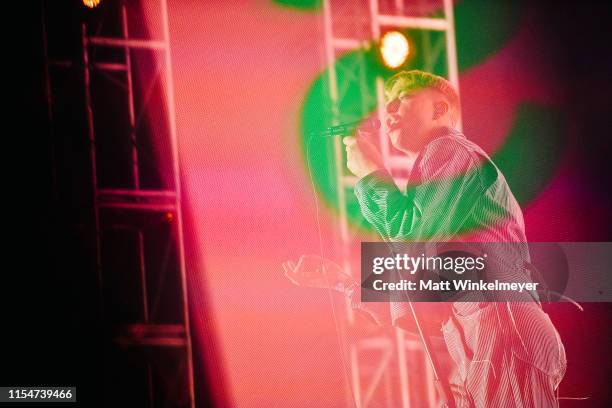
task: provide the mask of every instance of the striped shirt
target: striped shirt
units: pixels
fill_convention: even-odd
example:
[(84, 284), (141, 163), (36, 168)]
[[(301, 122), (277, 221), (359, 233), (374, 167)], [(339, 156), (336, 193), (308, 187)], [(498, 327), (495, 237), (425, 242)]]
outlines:
[[(532, 282), (531, 276), (525, 265), (530, 261), (522, 212), (503, 175), (483, 150), (454, 129), (443, 127), (435, 130), (434, 135), (420, 153), (411, 172), (405, 194), (398, 189), (389, 173), (382, 171), (371, 173), (357, 182), (355, 192), (364, 217), (387, 242), (447, 242), (500, 243), (488, 261), (487, 279), (505, 282)], [(501, 299), (479, 298), (479, 294), (470, 294), (453, 303), (453, 312), (442, 328), (447, 347), (457, 367), (451, 382), (457, 406), (556, 406), (555, 391), (565, 371), (565, 353), (557, 332), (547, 316), (539, 307), (537, 293), (518, 293), (510, 302), (486, 303)], [(350, 296), (353, 307), (365, 311), (378, 322), (398, 324), (400, 319), (409, 316), (407, 304), (393, 298), (385, 316), (378, 305), (359, 302), (357, 292)]]
[(503, 175), (483, 150), (454, 129), (442, 127), (436, 129), (432, 139), (419, 154), (410, 175), (405, 195), (396, 187), (390, 175), (383, 171), (375, 172), (359, 180), (354, 189), (363, 215), (383, 237), (396, 241), (412, 241), (416, 242), (457, 240), (477, 242), (525, 242), (524, 223), (521, 210), (509, 188)]
[[(416, 160), (410, 175), (405, 194), (396, 186), (390, 174), (384, 171), (376, 171), (360, 179), (355, 186), (355, 191), (363, 216), (385, 240), (395, 242), (451, 242), (496, 243), (494, 252), (488, 251), (487, 269), (487, 281), (530, 283), (532, 279), (524, 264), (530, 261), (522, 212), (503, 175), (485, 152), (456, 129), (441, 127), (434, 130), (431, 140), (422, 150)], [(407, 307), (399, 302), (391, 302), (391, 318), (393, 323), (405, 314)], [(504, 300), (531, 301), (538, 298), (536, 293), (515, 292), (510, 300), (506, 293)], [(471, 293), (468, 298), (460, 299), (474, 301), (501, 300), (490, 294)]]

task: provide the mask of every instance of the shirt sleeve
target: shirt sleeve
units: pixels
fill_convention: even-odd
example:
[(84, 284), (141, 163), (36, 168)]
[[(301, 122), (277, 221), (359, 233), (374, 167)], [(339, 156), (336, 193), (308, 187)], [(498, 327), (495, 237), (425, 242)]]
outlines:
[(360, 179), (356, 184), (354, 191), (359, 203), (363, 216), (376, 230), (384, 239), (391, 239), (396, 237), (402, 230), (406, 231), (406, 227), (402, 228), (402, 223), (410, 223), (411, 219), (413, 215), (411, 211), (413, 206), (408, 197), (403, 194), (396, 186), (390, 174), (385, 171), (380, 170), (372, 173)]
[(445, 241), (460, 232), (470, 214), (478, 197), (484, 193), (483, 185), (480, 178), (479, 161), (475, 154), (451, 137), (442, 137), (429, 144), (415, 166), (419, 176), (419, 184), (409, 185), (405, 195), (399, 190), (388, 173), (383, 171), (376, 171), (359, 180), (354, 189), (363, 215), (384, 239), (394, 241), (402, 241), (408, 239), (415, 241)]
[[(355, 191), (362, 213), (367, 220), (385, 240), (422, 242), (431, 241), (450, 241), (470, 225), (468, 220), (477, 203), (478, 198), (486, 192), (481, 178), (480, 161), (476, 154), (451, 137), (444, 137), (431, 142), (414, 165), (419, 182), (414, 185), (408, 185), (405, 195), (399, 190), (388, 173), (380, 171), (372, 173), (358, 181)], [(389, 300), (388, 308), (391, 324), (401, 326), (409, 311), (407, 302)], [(353, 304), (353, 308), (362, 306)]]

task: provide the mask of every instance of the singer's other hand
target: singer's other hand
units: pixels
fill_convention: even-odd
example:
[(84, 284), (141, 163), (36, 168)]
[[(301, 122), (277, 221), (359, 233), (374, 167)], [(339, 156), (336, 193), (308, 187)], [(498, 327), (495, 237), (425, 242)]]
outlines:
[(375, 171), (384, 169), (382, 158), (376, 147), (365, 138), (349, 136), (343, 139), (347, 154), (347, 168), (356, 176), (361, 178)]
[(296, 285), (301, 286), (335, 289), (341, 292), (355, 281), (351, 276), (344, 272), (343, 268), (334, 262), (316, 255), (302, 255), (296, 264), (291, 261), (287, 261), (282, 264), (286, 277)]

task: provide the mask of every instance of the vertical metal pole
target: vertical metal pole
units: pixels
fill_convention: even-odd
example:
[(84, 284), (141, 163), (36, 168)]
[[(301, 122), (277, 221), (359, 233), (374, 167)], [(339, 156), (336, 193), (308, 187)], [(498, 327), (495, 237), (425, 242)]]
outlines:
[[(381, 126), (378, 133), (380, 146), (381, 146), (381, 153), (384, 163), (387, 165), (390, 154), (390, 149), (388, 137), (386, 137), (387, 130), (385, 121), (384, 86), (384, 81), (380, 76), (376, 78), (375, 88), (376, 86), (377, 108), (378, 118), (381, 122)], [(369, 0), (369, 6), (371, 22), (371, 29), (372, 37), (376, 43), (379, 41), (381, 33), (378, 17), (379, 13), (378, 0)]]
[(403, 0), (395, 0), (395, 4), (396, 10), (398, 15), (403, 15), (404, 13), (404, 4)]
[(432, 368), (429, 363), (427, 355), (423, 352), (424, 365), (426, 382), (427, 386), (427, 392), (428, 400), (429, 404), (433, 406), (436, 400), (435, 381)]
[(404, 334), (402, 330), (398, 328), (395, 329), (396, 337), (396, 343), (398, 359), (398, 366), (400, 377), (400, 383), (399, 385), (402, 404), (402, 408), (410, 408), (410, 400), (408, 390), (408, 374), (407, 365), (406, 350), (405, 345)]
[(170, 42), (168, 13), (166, 0), (161, 0), (161, 11), (164, 36), (165, 49), (166, 95), (168, 103), (168, 111), (169, 127), (173, 164), (173, 171), (176, 196), (176, 231), (181, 279), (182, 297), (184, 308), (183, 318), (184, 318), (186, 342), (186, 357), (188, 381), (188, 389), (190, 401), (190, 407), (195, 408), (195, 401), (192, 352), (192, 340), (191, 336), (187, 287), (183, 229), (181, 183), (178, 148), (176, 129), (175, 107)]
[(378, 41), (380, 37), (380, 26), (378, 20), (379, 13), (378, 12), (378, 0), (369, 0), (369, 6), (370, 12), (371, 24), (372, 40)]
[[(125, 58), (128, 106), (129, 122), (129, 138), (131, 143), (132, 161), (132, 169), (133, 185), (135, 190), (140, 190), (139, 167), (138, 148), (135, 131), (135, 116), (134, 99), (133, 82), (131, 58), (131, 50), (127, 43), (123, 46)], [(149, 306), (147, 285), (144, 244), (143, 234), (141, 230), (137, 230), (138, 244), (138, 248), (139, 266), (143, 307), (143, 317), (145, 325), (149, 323)], [(147, 362), (146, 366), (147, 370), (148, 394), (150, 406), (152, 408), (154, 404), (153, 387), (152, 370), (151, 363)], [(125, 40), (129, 39), (127, 11), (125, 1), (121, 3), (122, 22), (122, 35)]]
[[(409, 408), (410, 404), (408, 390), (408, 378), (406, 356), (406, 352), (404, 346), (403, 334), (400, 329), (395, 329), (396, 335), (396, 345), (398, 360), (398, 365), (400, 377), (400, 383), (399, 385), (401, 398), (402, 408)], [(382, 124), (379, 131), (379, 138), (383, 160), (387, 164), (390, 154), (389, 140), (386, 136), (386, 122), (384, 119), (385, 110), (384, 97), (384, 83), (381, 77), (376, 78), (377, 103), (378, 117)], [(380, 28), (378, 20), (378, 0), (369, 0), (370, 8), (372, 31), (373, 40), (377, 41), (380, 39)]]
[(386, 404), (387, 408), (394, 408), (394, 404), (392, 392), (392, 388), (391, 377), (388, 371), (386, 371), (384, 376), (385, 380), (385, 388)]
[(352, 383), (355, 406), (357, 408), (362, 408), (361, 398), (360, 375), (358, 356), (358, 347), (355, 343), (350, 346), (350, 350), (351, 366), (354, 368), (351, 370), (352, 378)]
[(332, 125), (337, 125), (338, 115), (337, 104), (338, 100), (337, 89), (337, 81), (335, 67), (335, 55), (333, 47), (332, 22), (331, 9), (329, 2), (331, 0), (323, 0), (324, 33), (325, 37), (325, 52), (328, 65), (328, 72), (329, 90), (332, 103)]
[[(333, 137), (334, 159), (338, 200), (340, 237), (342, 242), (342, 253), (343, 267), (346, 272), (352, 275), (351, 266), (349, 260), (349, 239), (343, 169), (342, 143), (339, 137)], [(334, 40), (332, 30), (332, 14), (330, 0), (323, 0), (323, 19), (325, 42), (325, 52), (327, 63), (329, 87), (329, 93), (331, 101), (332, 121), (332, 125), (339, 125), (338, 96), (338, 88), (334, 44)], [(359, 403), (359, 390), (354, 388), (354, 383), (350, 384), (347, 371), (345, 367), (345, 356), (346, 350), (341, 350), (341, 354), (346, 390), (348, 396), (347, 401), (347, 406), (352, 407)], [(344, 337), (341, 331), (345, 327), (337, 324), (338, 335), (340, 347), (345, 347), (341, 342)], [(353, 380), (358, 373), (356, 364), (353, 364), (353, 359), (351, 356), (351, 373)], [(352, 312), (349, 307), (348, 300), (345, 300), (345, 306), (348, 311), (349, 320), (353, 318)], [(334, 313), (334, 319), (336, 319), (335, 311)]]
[[(129, 132), (129, 136), (131, 144), (132, 158), (132, 174), (134, 185), (134, 189), (137, 190), (140, 188), (138, 155), (138, 150), (135, 131), (135, 116), (134, 101), (133, 84), (131, 60), (131, 54), (129, 45), (126, 43), (123, 48), (124, 48), (126, 71), (126, 78), (127, 82), (129, 122), (130, 127)], [(127, 11), (125, 2), (122, 2), (121, 8), (122, 18), (122, 36), (127, 41), (129, 37)]]
[[(459, 96), (459, 78), (456, 45), (454, 21), (454, 12), (452, 0), (444, 0), (444, 12), (447, 23), (446, 37), (447, 49), (447, 63), (449, 75), (449, 81), (454, 86)], [(462, 123), (461, 112), (459, 112), (459, 118), (456, 126), (458, 130), (462, 131)]]
[[(332, 125), (339, 125), (338, 97), (338, 90), (336, 66), (335, 53), (333, 46), (332, 23), (331, 8), (328, 0), (323, 0), (323, 6), (324, 26), (326, 55), (328, 70), (329, 92), (332, 104)], [(346, 246), (349, 240), (348, 235), (348, 229), (346, 209), (346, 200), (343, 181), (342, 150), (341, 141), (339, 137), (334, 137), (334, 155), (339, 203), (339, 222), (341, 238), (343, 244), (343, 257), (345, 270), (350, 272), (350, 264), (348, 261), (348, 252)]]
[[(434, 64), (434, 59), (432, 55), (431, 48), (431, 33), (427, 30), (422, 30), (422, 40), (423, 48), (422, 52), (425, 58), (425, 71), (432, 72)], [(424, 1), (422, 0), (417, 1), (421, 7), (424, 5)]]
[(145, 264), (144, 243), (143, 234), (141, 230), (137, 231), (138, 246), (138, 250), (139, 268), (141, 284), (142, 285), (141, 290), (143, 306), (143, 318), (145, 324), (149, 323), (149, 312), (147, 288), (146, 269)]
[(381, 153), (384, 163), (388, 164), (390, 156), (390, 146), (389, 139), (387, 136), (387, 125), (385, 119), (385, 112), (384, 89), (384, 82), (381, 77), (377, 77), (376, 80), (377, 113), (379, 119), (381, 123), (381, 125), (378, 133), (380, 146), (381, 146)]
[(101, 259), (101, 233), (98, 202), (98, 187), (97, 170), (96, 149), (92, 102), (90, 84), (91, 86), (89, 65), (88, 42), (86, 24), (82, 23), (82, 49), (83, 53), (82, 58), (84, 73), (84, 92), (87, 122), (88, 126), (88, 136), (92, 183), (92, 202), (94, 223), (95, 247), (95, 267), (98, 280), (99, 296), (98, 304), (101, 315), (104, 313), (103, 294), (103, 281)]

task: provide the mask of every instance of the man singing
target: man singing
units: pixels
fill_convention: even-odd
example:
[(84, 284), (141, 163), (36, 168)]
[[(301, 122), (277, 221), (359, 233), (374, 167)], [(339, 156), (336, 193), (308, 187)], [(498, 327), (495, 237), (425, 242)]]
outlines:
[[(359, 180), (354, 189), (363, 215), (385, 240), (396, 242), (443, 242), (450, 241), (517, 244), (498, 250), (498, 267), (491, 269), (489, 278), (512, 282), (532, 282), (522, 212), (503, 175), (483, 150), (455, 129), (460, 111), (458, 95), (450, 83), (442, 78), (425, 72), (413, 70), (400, 72), (385, 82), (386, 122), (389, 138), (395, 148), (409, 155), (417, 155), (405, 193), (400, 191), (385, 168), (378, 150), (363, 137), (346, 137), (347, 167)], [(447, 348), (456, 367), (449, 379), (456, 407), (558, 407), (556, 391), (566, 369), (565, 352), (557, 332), (547, 314), (542, 310), (536, 293), (521, 292), (511, 299), (501, 299), (465, 296), (451, 303), (441, 328)], [(295, 284), (335, 289), (349, 296), (355, 308), (369, 313), (379, 323), (388, 320), (368, 304), (359, 301), (359, 285), (338, 266), (330, 261), (303, 256), (297, 264), (288, 261), (283, 265), (286, 274)], [(408, 330), (410, 317), (404, 303), (390, 302), (390, 323)]]

